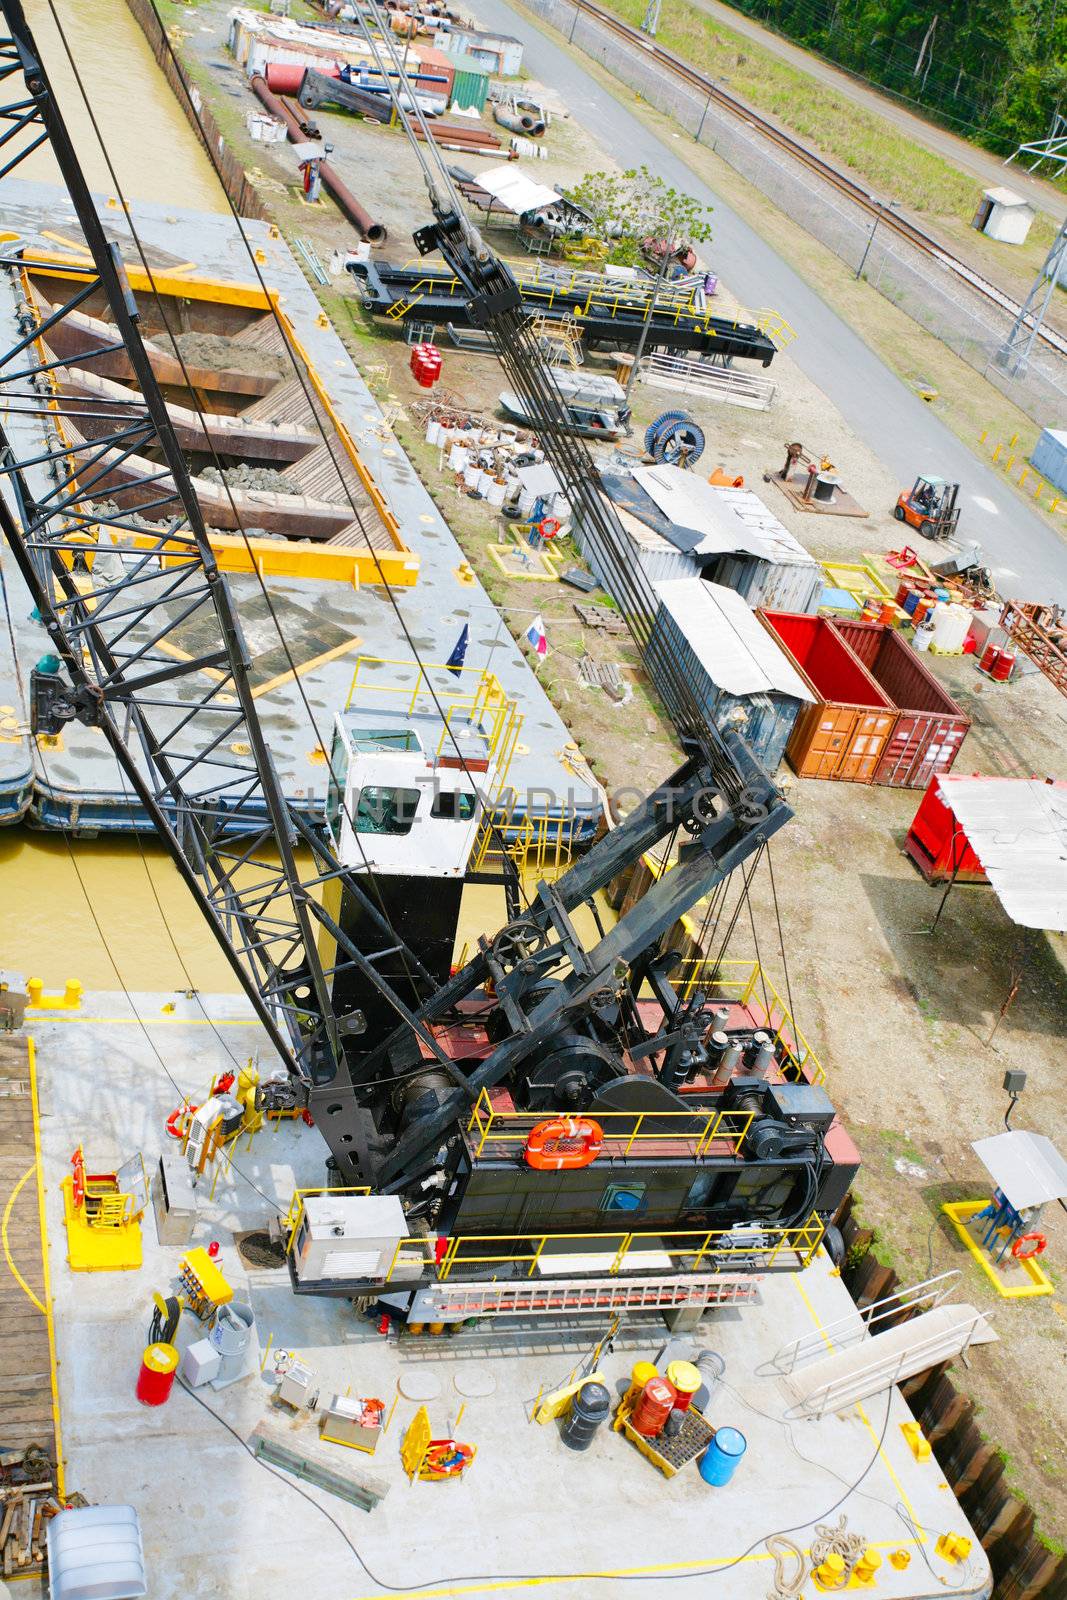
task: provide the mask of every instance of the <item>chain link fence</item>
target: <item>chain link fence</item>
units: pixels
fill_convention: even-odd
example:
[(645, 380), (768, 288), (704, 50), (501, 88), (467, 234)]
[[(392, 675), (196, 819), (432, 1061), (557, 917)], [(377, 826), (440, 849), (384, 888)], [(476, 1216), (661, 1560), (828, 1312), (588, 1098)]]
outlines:
[(994, 384), (1005, 396), (1041, 426), (1061, 426), (1067, 405), (1067, 362), (1051, 350), (1033, 352), (1025, 372), (1011, 378), (996, 366), (996, 356), (1013, 325), (1012, 313), (998, 309), (968, 287), (950, 269), (880, 226), (804, 165), (788, 156), (693, 86), (675, 77), (648, 53), (634, 48), (567, 0), (523, 0), (527, 8), (710, 149), (857, 273), (862, 271), (870, 285)]

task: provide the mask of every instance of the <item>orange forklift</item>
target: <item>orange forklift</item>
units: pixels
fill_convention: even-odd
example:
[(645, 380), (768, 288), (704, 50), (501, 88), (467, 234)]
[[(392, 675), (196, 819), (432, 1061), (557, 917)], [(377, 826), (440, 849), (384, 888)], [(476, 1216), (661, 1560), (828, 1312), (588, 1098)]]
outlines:
[(896, 519), (905, 522), (925, 537), (935, 540), (943, 540), (955, 536), (960, 514), (958, 503), (959, 485), (931, 475), (919, 475), (910, 491), (901, 492), (894, 510)]

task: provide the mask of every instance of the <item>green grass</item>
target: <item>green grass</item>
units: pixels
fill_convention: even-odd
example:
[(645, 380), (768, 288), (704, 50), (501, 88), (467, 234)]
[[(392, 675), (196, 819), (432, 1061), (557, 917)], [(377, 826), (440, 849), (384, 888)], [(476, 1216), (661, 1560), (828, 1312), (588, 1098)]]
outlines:
[[(877, 191), (915, 210), (971, 220), (977, 196), (977, 180), (960, 173), (949, 162), (896, 131), (889, 123), (821, 82), (793, 68), (751, 40), (728, 29), (685, 0), (675, 0), (662, 14), (657, 41), (720, 80), (757, 108), (768, 113), (872, 185)], [(606, 0), (609, 7), (631, 24), (639, 25), (645, 12), (645, 0)]]

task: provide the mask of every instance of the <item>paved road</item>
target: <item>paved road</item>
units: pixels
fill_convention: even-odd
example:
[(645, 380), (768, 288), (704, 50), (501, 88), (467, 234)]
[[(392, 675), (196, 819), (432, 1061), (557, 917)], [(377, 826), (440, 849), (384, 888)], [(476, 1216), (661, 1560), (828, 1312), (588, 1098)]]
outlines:
[(701, 181), (676, 152), (615, 98), (527, 15), (501, 0), (478, 0), (481, 24), (524, 39), (526, 70), (561, 93), (574, 119), (610, 151), (623, 152), (628, 163), (649, 165), (672, 184), (715, 206), (715, 265), (726, 283), (748, 303), (774, 305), (800, 334), (790, 354), (903, 484), (925, 467), (961, 483), (964, 534), (980, 541), (1002, 592), (1023, 599), (1067, 601), (1067, 546), (1047, 524), (1028, 510), (994, 471), (980, 461), (877, 356), (816, 292), (762, 238)]
[(1007, 186), (1024, 195), (1058, 225), (1062, 221), (1067, 205), (1063, 194), (1050, 183), (1029, 175), (1021, 161), (1005, 167), (1001, 158), (974, 145), (902, 105), (816, 55), (811, 54), (719, 0), (691, 0), (695, 6), (726, 27), (750, 39), (794, 68), (898, 127), (908, 137), (989, 186)]

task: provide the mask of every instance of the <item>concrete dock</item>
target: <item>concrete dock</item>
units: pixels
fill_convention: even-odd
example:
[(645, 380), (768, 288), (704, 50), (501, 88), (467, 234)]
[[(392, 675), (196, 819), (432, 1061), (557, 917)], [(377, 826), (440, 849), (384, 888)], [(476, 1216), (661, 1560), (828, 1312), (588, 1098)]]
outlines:
[[(272, 1210), (286, 1211), (294, 1189), (322, 1183), (325, 1148), (317, 1131), (289, 1122), (237, 1149), (211, 1204), (203, 1190), (193, 1244), (220, 1241), (222, 1271), (254, 1315), (256, 1351), (246, 1377), (221, 1392), (176, 1390), (157, 1411), (140, 1406), (133, 1395), (155, 1289), (170, 1293), (183, 1247), (158, 1245), (151, 1213), (143, 1221), (144, 1265), (138, 1273), (74, 1275), (66, 1265), (59, 1182), (79, 1141), (95, 1166), (141, 1151), (150, 1171), (166, 1141), (164, 1122), (184, 1094), (200, 1099), (214, 1074), (246, 1060), (261, 1042), (245, 1006), (231, 997), (87, 994), (79, 1011), (31, 1014), (45, 1109), (41, 1126), (67, 1476), (94, 1500), (133, 1502), (140, 1513), (154, 1600), (257, 1600), (302, 1591), (324, 1600), (482, 1593), (516, 1598), (535, 1586), (581, 1600), (624, 1592), (762, 1600), (772, 1587), (775, 1563), (765, 1541), (780, 1530), (807, 1551), (817, 1526), (846, 1521), (882, 1557), (875, 1588), (890, 1600), (944, 1593), (988, 1597), (992, 1584), (986, 1559), (933, 1458), (917, 1462), (901, 1430), (912, 1414), (895, 1388), (819, 1421), (788, 1421), (788, 1393), (767, 1364), (792, 1339), (831, 1326), (853, 1309), (848, 1293), (822, 1252), (802, 1275), (765, 1275), (761, 1305), (721, 1309), (703, 1319), (693, 1339), (725, 1360), (725, 1380), (710, 1402), (709, 1421), (741, 1429), (749, 1447), (727, 1488), (705, 1485), (693, 1464), (667, 1480), (620, 1435), (603, 1428), (585, 1454), (573, 1454), (560, 1441), (559, 1426), (529, 1421), (534, 1397), (562, 1382), (607, 1330), (602, 1319), (566, 1327), (536, 1322), (479, 1323), (453, 1338), (381, 1336), (376, 1323), (347, 1302), (293, 1297), (285, 1269), (247, 1268), (233, 1245), (234, 1232), (265, 1227)], [(373, 1458), (325, 1445), (387, 1483), (387, 1496), (369, 1514), (252, 1460), (243, 1443), (271, 1407), (267, 1346), (296, 1351), (314, 1369), (321, 1390), (400, 1400)], [(457, 1437), (478, 1447), (475, 1462), (461, 1481), (408, 1485), (399, 1456), (400, 1442), (421, 1401), (425, 1394), (434, 1435), (448, 1437), (465, 1403)], [(668, 1335), (658, 1317), (624, 1320), (599, 1368), (618, 1393), (636, 1359), (654, 1358)], [(973, 1541), (968, 1558), (955, 1565), (935, 1554), (936, 1539), (948, 1531)], [(178, 1337), (184, 1347), (200, 1330), (187, 1314)], [(310, 1417), (299, 1428), (308, 1440), (318, 1434)]]

